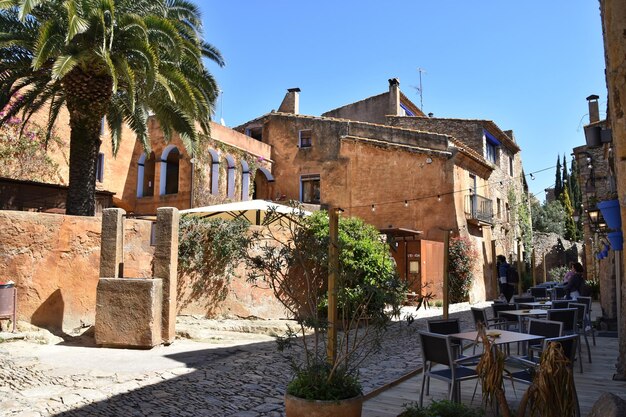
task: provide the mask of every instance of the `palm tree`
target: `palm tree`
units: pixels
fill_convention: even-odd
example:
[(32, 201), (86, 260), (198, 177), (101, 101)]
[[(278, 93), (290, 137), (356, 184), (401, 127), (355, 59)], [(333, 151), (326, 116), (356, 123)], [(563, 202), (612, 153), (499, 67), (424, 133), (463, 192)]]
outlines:
[(100, 146), (101, 122), (105, 118), (111, 133), (113, 154), (117, 153), (123, 124), (131, 128), (147, 152), (150, 147), (147, 125), (148, 115), (155, 115), (168, 141), (175, 130), (191, 154), (198, 140), (197, 123), (206, 134), (218, 90), (216, 82), (203, 63), (204, 57), (222, 66), (224, 62), (218, 50), (202, 39), (200, 14), (196, 6), (186, 0), (0, 0), (0, 110), (4, 108), (0, 125), (21, 113), (25, 124), (36, 112), (48, 111), (48, 132), (50, 132), (63, 106), (68, 109), (71, 129), (70, 140), (69, 187), (66, 208), (68, 214), (93, 215), (95, 210), (96, 163)]

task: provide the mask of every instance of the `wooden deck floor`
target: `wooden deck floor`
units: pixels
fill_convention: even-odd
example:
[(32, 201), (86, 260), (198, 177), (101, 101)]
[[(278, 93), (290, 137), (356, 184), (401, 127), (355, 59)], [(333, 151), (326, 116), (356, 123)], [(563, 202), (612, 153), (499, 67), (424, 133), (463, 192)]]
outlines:
[[(587, 352), (583, 342), (582, 356), (584, 373), (580, 373), (578, 364), (576, 364), (574, 375), (582, 416), (586, 416), (599, 396), (605, 392), (610, 392), (626, 399), (626, 382), (612, 380), (618, 353), (618, 338), (596, 337), (597, 345), (591, 346), (593, 363), (589, 364), (587, 360)], [(367, 400), (364, 404), (363, 411), (363, 417), (395, 417), (403, 410), (403, 404), (419, 400), (419, 394), (421, 386), (422, 375), (420, 373), (392, 387)], [(474, 407), (481, 407), (482, 397), (479, 385), (475, 397), (472, 403), (472, 395), (477, 382), (468, 380), (461, 385), (463, 403), (470, 404)], [(447, 386), (444, 382), (431, 379), (431, 395), (424, 398), (424, 404), (430, 403), (431, 399), (441, 400), (447, 398)], [(514, 390), (509, 380), (506, 384), (507, 398), (511, 407), (516, 408), (527, 386), (516, 384)], [(486, 416), (495, 416), (493, 410), (486, 409)]]

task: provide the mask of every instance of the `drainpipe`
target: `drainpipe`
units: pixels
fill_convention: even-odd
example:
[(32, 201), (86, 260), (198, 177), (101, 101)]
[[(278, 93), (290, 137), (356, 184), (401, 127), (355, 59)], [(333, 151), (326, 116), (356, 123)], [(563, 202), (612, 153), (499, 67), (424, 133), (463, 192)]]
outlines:
[(194, 157), (193, 156), (190, 160), (191, 171), (190, 180), (190, 204), (189, 208), (193, 208), (194, 206), (194, 174), (195, 162), (196, 162)]

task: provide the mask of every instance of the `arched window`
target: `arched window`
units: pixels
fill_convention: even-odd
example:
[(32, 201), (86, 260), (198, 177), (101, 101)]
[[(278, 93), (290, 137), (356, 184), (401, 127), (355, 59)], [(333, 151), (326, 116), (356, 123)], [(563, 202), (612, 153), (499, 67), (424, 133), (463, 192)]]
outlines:
[(168, 145), (164, 150), (161, 156), (160, 189), (160, 195), (170, 194), (174, 194), (178, 193), (179, 169), (180, 151), (173, 145)]
[(241, 192), (241, 201), (245, 201), (249, 200), (249, 193), (250, 177), (249, 166), (246, 161), (242, 160), (241, 159), (242, 176), (241, 185), (242, 183)]
[(138, 163), (137, 197), (145, 197), (154, 195), (155, 160), (155, 156), (154, 152), (151, 152), (148, 158), (144, 152), (140, 157)]
[(227, 197), (232, 199), (234, 197), (235, 183), (235, 163), (234, 158), (230, 155), (226, 155), (225, 158), (227, 166)]
[(211, 195), (219, 195), (219, 155), (214, 149), (209, 149), (208, 151), (210, 155), (211, 159), (210, 190)]
[(269, 183), (274, 182), (274, 178), (268, 169), (263, 167), (259, 167), (255, 176), (254, 183), (253, 199), (271, 199)]

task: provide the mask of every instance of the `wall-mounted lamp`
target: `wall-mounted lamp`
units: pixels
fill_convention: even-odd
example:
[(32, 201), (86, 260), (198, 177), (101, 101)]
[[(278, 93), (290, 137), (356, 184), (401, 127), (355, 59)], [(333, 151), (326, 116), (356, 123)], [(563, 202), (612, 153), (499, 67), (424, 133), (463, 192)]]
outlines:
[(592, 209), (587, 211), (589, 219), (589, 223), (590, 227), (593, 231), (603, 233), (607, 231), (607, 225), (599, 209)]

